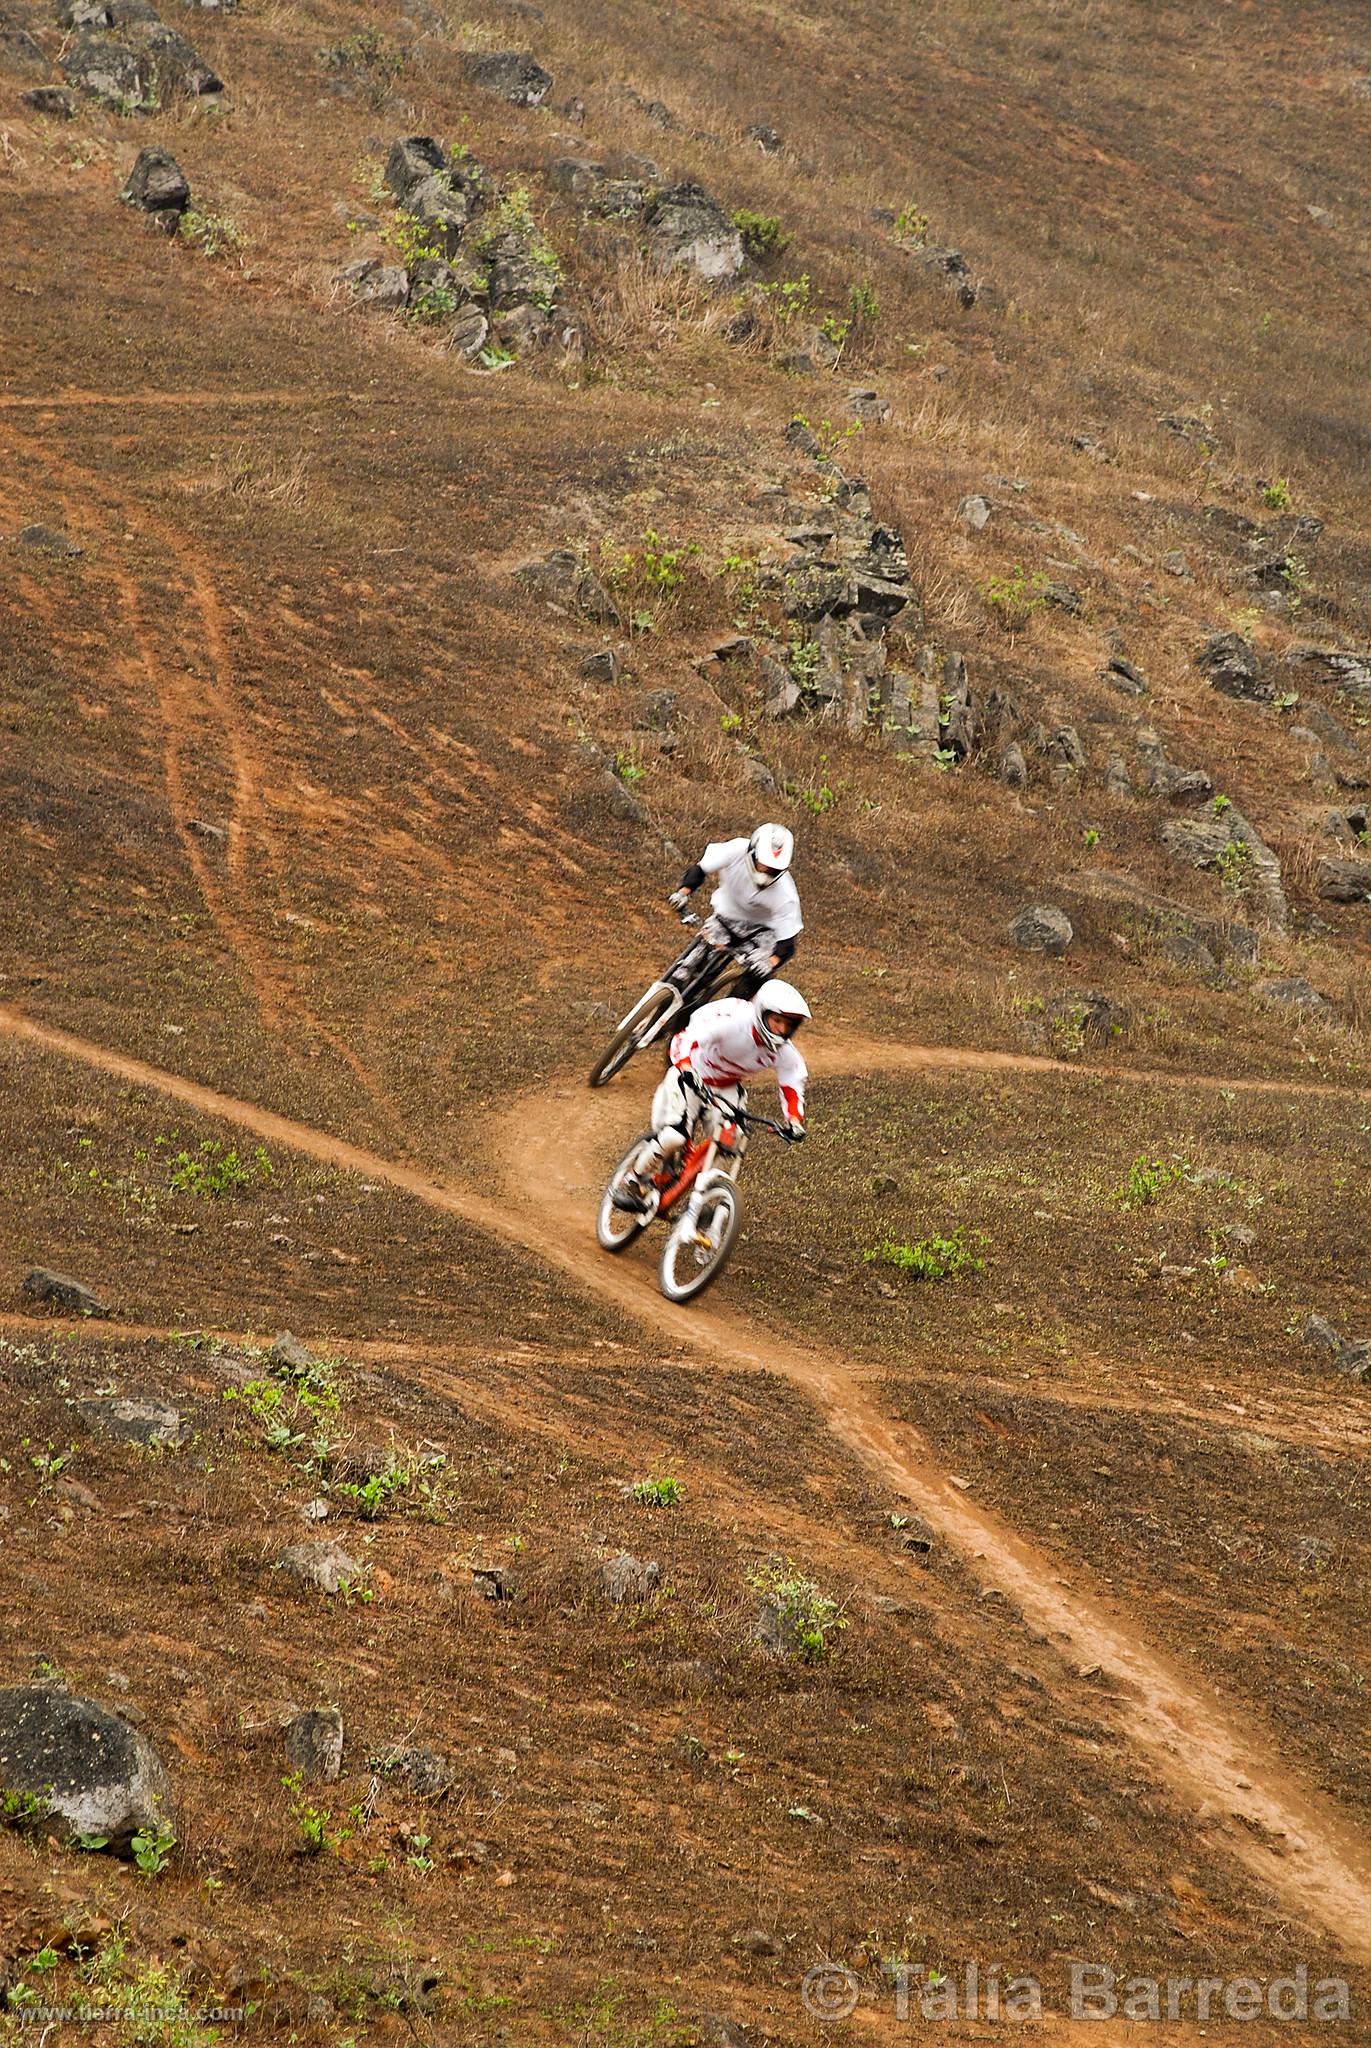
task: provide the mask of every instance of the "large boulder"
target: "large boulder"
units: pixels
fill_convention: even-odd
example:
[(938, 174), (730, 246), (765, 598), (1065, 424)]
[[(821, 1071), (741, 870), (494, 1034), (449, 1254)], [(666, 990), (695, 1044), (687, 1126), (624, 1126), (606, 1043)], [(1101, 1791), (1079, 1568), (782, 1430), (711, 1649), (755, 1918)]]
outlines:
[(151, 63), (147, 53), (135, 50), (123, 41), (101, 30), (81, 32), (60, 59), (61, 72), (69, 84), (89, 97), (119, 111), (141, 108), (149, 100)]
[(464, 59), (467, 78), (475, 85), (515, 105), (531, 108), (541, 105), (553, 85), (552, 77), (528, 52), (503, 51), (471, 54)]
[(48, 63), (41, 47), (24, 26), (7, 11), (0, 9), (0, 68), (44, 77), (48, 72)]
[(662, 1576), (660, 1563), (656, 1560), (642, 1560), (627, 1552), (622, 1552), (601, 1564), (597, 1575), (599, 1587), (604, 1596), (614, 1604), (640, 1603), (649, 1599), (659, 1586)]
[(421, 223), (426, 231), (425, 239), (443, 256), (450, 258), (456, 254), (472, 210), (467, 194), (453, 186), (444, 175), (433, 174), (412, 187), (403, 203), (404, 210)]
[(1342, 903), (1371, 903), (1371, 862), (1351, 859), (1335, 859), (1326, 857), (1319, 860), (1316, 881), (1317, 894), (1323, 900)]
[(76, 1837), (104, 1838), (115, 1850), (126, 1850), (139, 1831), (169, 1825), (172, 1800), (166, 1772), (150, 1742), (123, 1717), (56, 1686), (27, 1686), (0, 1691), (0, 1792), (36, 1797)]
[(1009, 933), (1015, 945), (1026, 951), (1040, 951), (1052, 957), (1060, 957), (1071, 944), (1074, 934), (1070, 919), (1061, 909), (1050, 905), (1032, 905), (1019, 912), (1010, 924)]
[(721, 204), (695, 183), (685, 183), (660, 191), (644, 217), (656, 258), (663, 268), (686, 267), (708, 282), (735, 278), (744, 265), (742, 236)]
[(276, 1566), (304, 1585), (331, 1597), (359, 1577), (364, 1567), (336, 1542), (320, 1541), (289, 1546), (277, 1557)]
[(1268, 702), (1274, 695), (1274, 685), (1262, 675), (1260, 660), (1253, 646), (1237, 632), (1212, 633), (1195, 653), (1195, 665), (1217, 690), (1234, 698)]
[(108, 1317), (111, 1311), (109, 1306), (79, 1281), (49, 1269), (38, 1268), (30, 1271), (22, 1282), (21, 1297), (26, 1303), (99, 1318)]
[(1216, 872), (1235, 895), (1259, 902), (1274, 930), (1284, 931), (1288, 915), (1279, 862), (1274, 854), (1239, 811), (1230, 805), (1221, 813), (1168, 822), (1161, 827), (1160, 840), (1171, 854), (1195, 867)]
[(85, 1421), (108, 1436), (145, 1445), (167, 1446), (182, 1444), (189, 1433), (189, 1426), (173, 1403), (159, 1397), (142, 1395), (132, 1396), (105, 1395), (91, 1397), (78, 1402), (79, 1411)]
[(392, 146), (383, 173), (383, 181), (399, 205), (405, 205), (412, 191), (429, 178), (446, 172), (447, 162), (439, 143), (431, 136), (413, 136), (397, 139)]
[(526, 562), (514, 570), (513, 578), (526, 592), (552, 606), (609, 624), (622, 624), (618, 608), (595, 574), (573, 549), (557, 549), (542, 558)]
[(141, 150), (120, 196), (124, 202), (150, 214), (172, 212), (179, 215), (189, 206), (191, 194), (188, 180), (174, 157), (163, 147), (151, 147)]

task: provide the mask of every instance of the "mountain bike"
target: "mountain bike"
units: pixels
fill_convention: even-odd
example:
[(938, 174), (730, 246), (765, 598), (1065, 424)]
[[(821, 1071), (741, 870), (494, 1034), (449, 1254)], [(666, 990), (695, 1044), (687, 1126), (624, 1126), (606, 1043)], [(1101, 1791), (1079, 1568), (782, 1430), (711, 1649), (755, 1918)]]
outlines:
[(650, 1129), (641, 1133), (618, 1161), (602, 1194), (595, 1228), (600, 1247), (617, 1254), (633, 1243), (660, 1217), (674, 1218), (659, 1261), (659, 1286), (668, 1300), (685, 1303), (696, 1297), (723, 1271), (737, 1240), (743, 1215), (737, 1182), (749, 1130), (763, 1130), (790, 1142), (791, 1134), (784, 1125), (749, 1113), (743, 1105), (706, 1093), (701, 1113), (681, 1156), (667, 1163), (647, 1181), (649, 1206), (645, 1214), (616, 1209), (613, 1195), (628, 1180), (642, 1145), (654, 1135)]
[(722, 945), (705, 936), (701, 918), (683, 911), (680, 922), (696, 934), (658, 980), (654, 981), (616, 1026), (614, 1035), (591, 1071), (588, 1085), (600, 1088), (624, 1068), (636, 1053), (663, 1036), (676, 1020), (717, 996), (732, 973), (753, 968), (756, 946), (766, 927), (738, 925), (716, 917), (710, 921), (726, 935)]

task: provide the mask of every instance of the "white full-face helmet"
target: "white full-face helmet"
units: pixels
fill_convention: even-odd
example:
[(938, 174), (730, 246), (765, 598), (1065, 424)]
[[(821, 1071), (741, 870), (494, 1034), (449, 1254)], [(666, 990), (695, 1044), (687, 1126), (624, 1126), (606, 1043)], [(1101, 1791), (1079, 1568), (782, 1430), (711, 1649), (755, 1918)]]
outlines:
[(756, 887), (767, 888), (789, 870), (793, 857), (794, 844), (792, 832), (779, 824), (767, 823), (758, 827), (752, 834), (748, 843), (747, 858)]
[[(787, 1039), (793, 1039), (803, 1022), (811, 1017), (811, 1012), (804, 998), (792, 984), (780, 979), (773, 978), (764, 983), (753, 999), (757, 1030), (767, 1046), (775, 1052)], [(790, 1020), (788, 1030), (777, 1032), (768, 1022), (768, 1017), (778, 1017)]]

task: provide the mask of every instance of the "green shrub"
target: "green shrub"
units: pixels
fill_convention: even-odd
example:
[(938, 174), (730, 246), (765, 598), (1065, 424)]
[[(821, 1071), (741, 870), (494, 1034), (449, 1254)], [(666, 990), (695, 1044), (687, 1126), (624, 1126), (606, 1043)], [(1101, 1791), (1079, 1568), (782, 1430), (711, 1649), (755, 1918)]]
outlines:
[(964, 1226), (959, 1226), (949, 1237), (932, 1236), (910, 1244), (886, 1236), (878, 1245), (862, 1252), (865, 1263), (880, 1262), (892, 1265), (914, 1280), (934, 1282), (984, 1270), (985, 1260), (979, 1255), (988, 1241), (982, 1233), (976, 1233), (968, 1244)]
[(758, 264), (781, 254), (791, 244), (792, 236), (782, 229), (778, 216), (761, 214), (741, 207), (731, 215), (733, 225), (739, 230), (746, 255)]
[(781, 1630), (803, 1662), (812, 1664), (824, 1661), (834, 1648), (834, 1639), (849, 1625), (838, 1602), (821, 1591), (815, 1581), (803, 1575), (789, 1558), (773, 1558), (765, 1565), (748, 1572), (748, 1584), (758, 1591), (775, 1612)]
[(633, 1483), (632, 1496), (638, 1503), (656, 1507), (669, 1507), (678, 1505), (683, 1495), (683, 1488), (680, 1481), (670, 1475), (659, 1479), (643, 1479)]

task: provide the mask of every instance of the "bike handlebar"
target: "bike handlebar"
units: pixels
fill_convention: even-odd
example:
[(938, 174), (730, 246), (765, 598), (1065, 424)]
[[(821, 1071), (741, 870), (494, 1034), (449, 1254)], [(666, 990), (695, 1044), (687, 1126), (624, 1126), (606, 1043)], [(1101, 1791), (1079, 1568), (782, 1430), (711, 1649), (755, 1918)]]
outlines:
[(746, 1127), (768, 1131), (787, 1142), (794, 1142), (793, 1134), (788, 1127), (773, 1120), (738, 1108), (706, 1090), (701, 1090), (705, 1102), (718, 1110), (730, 1120)]

